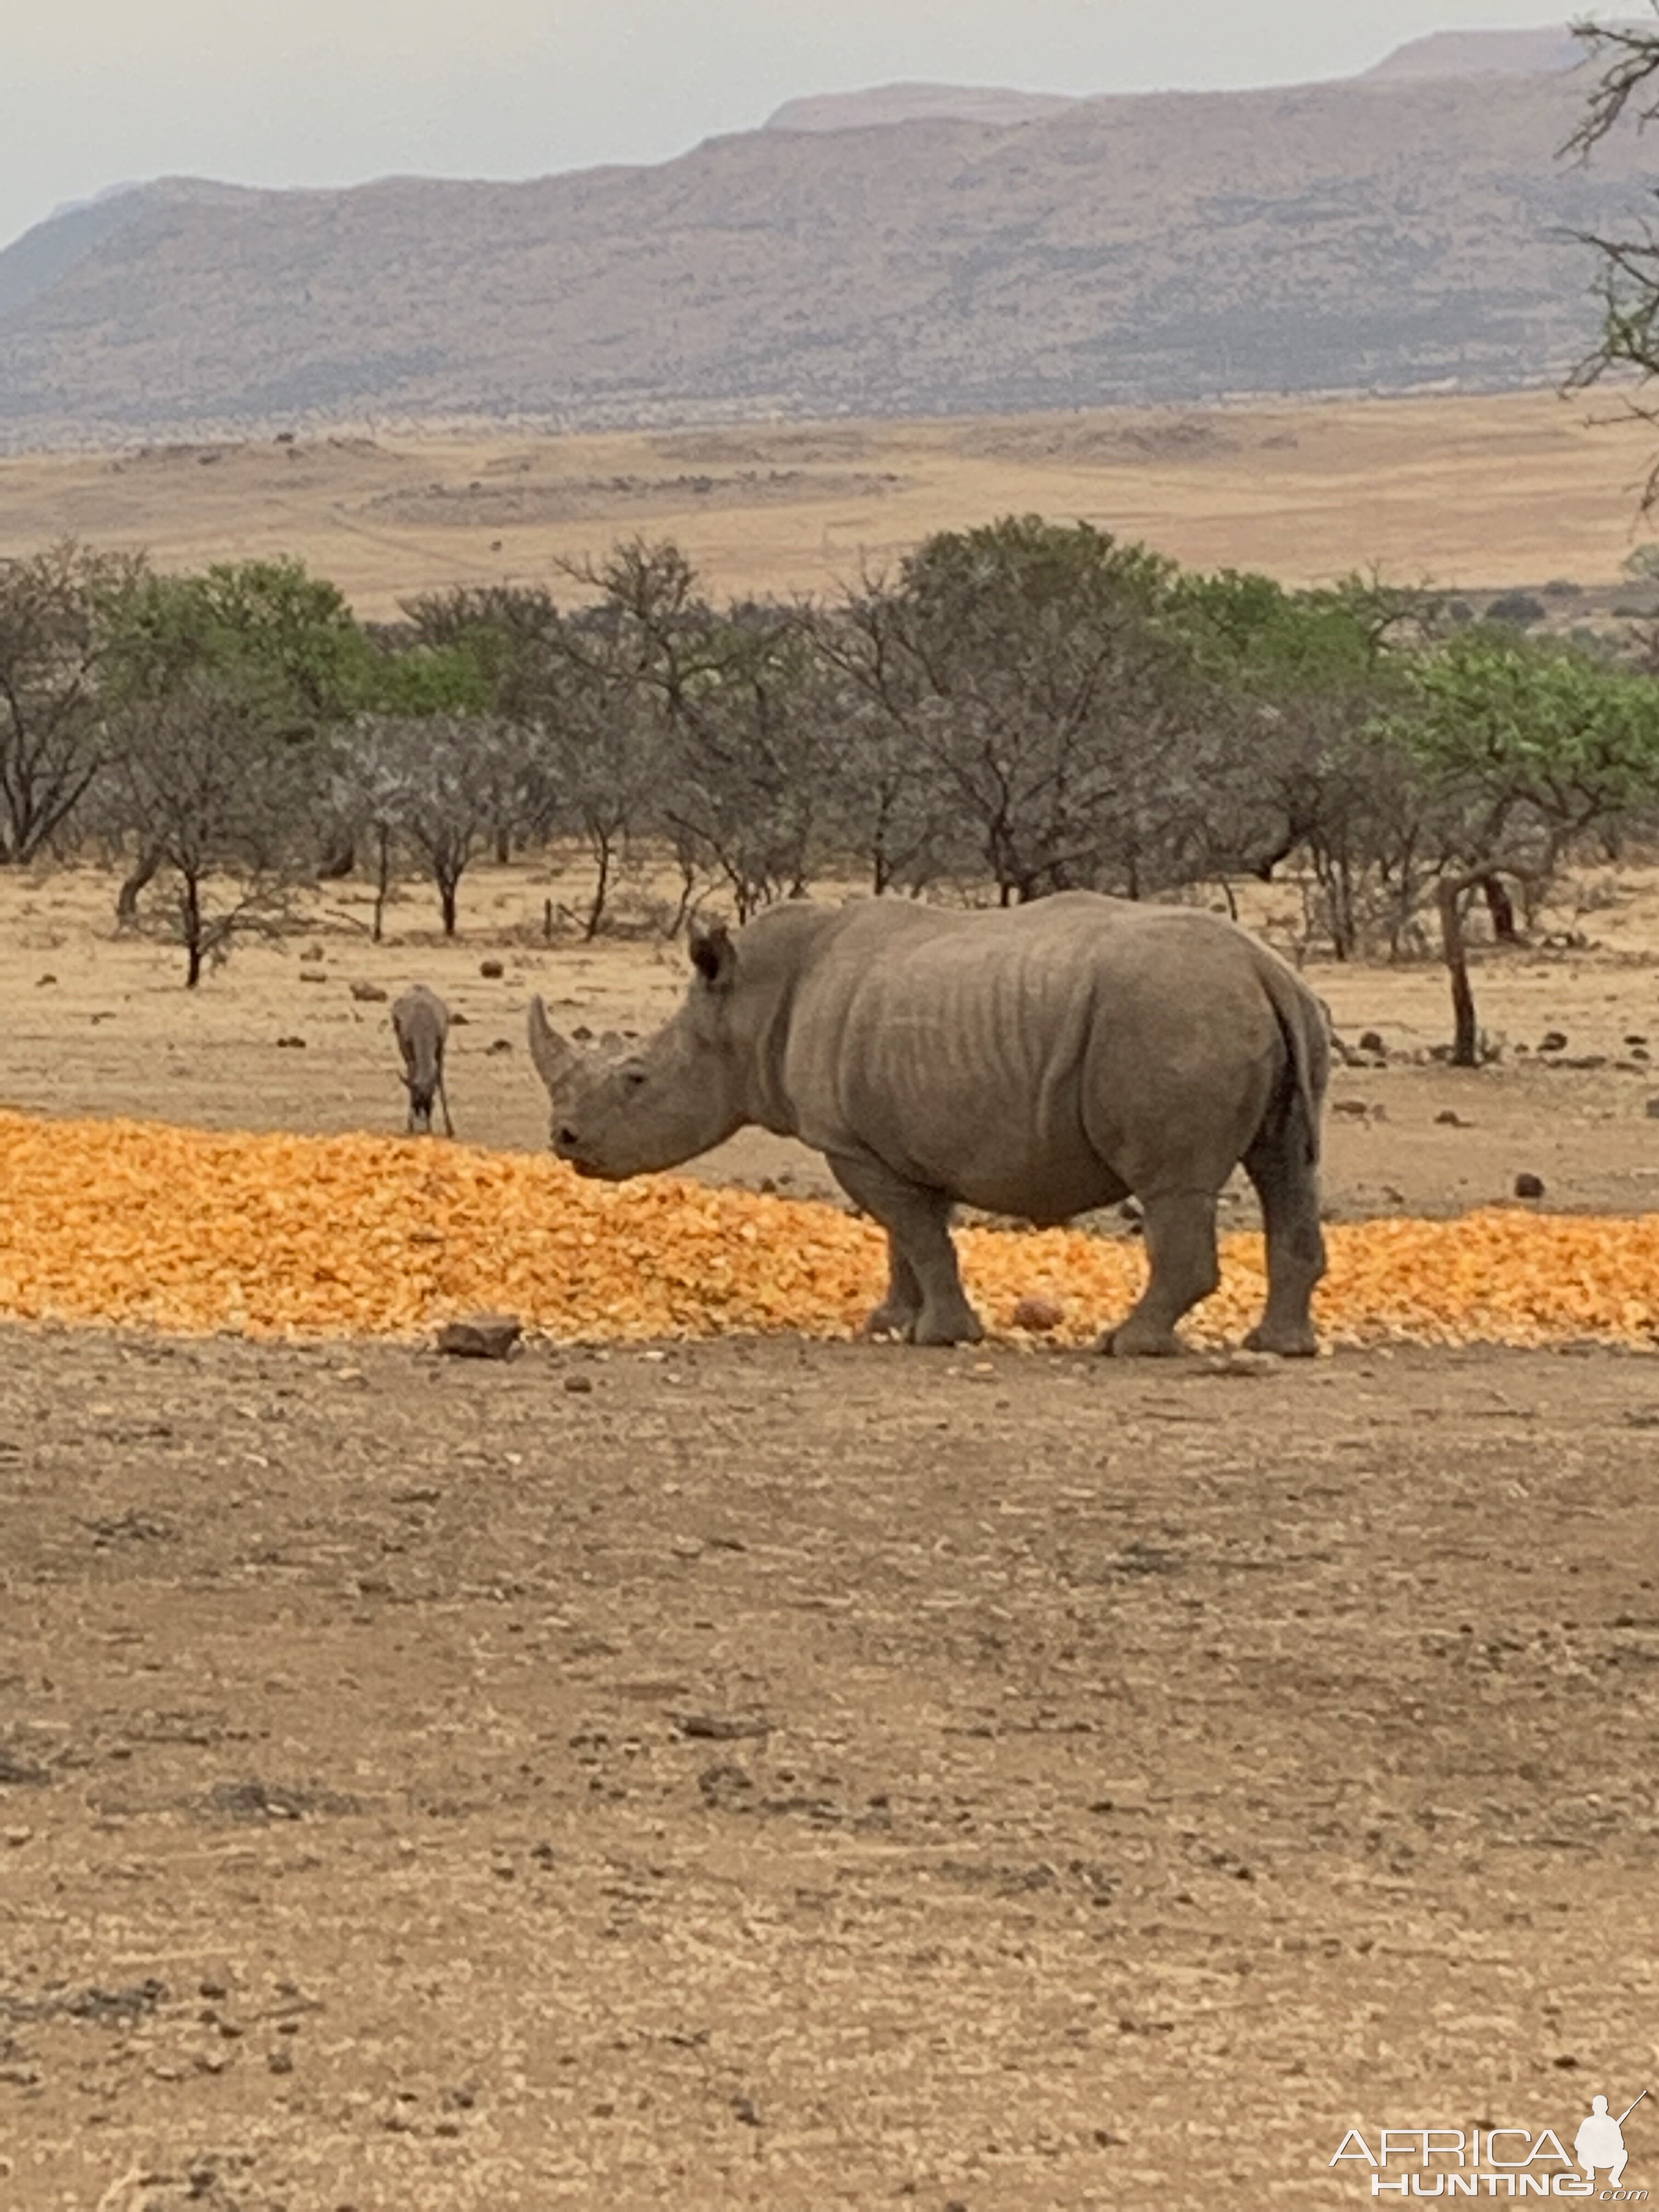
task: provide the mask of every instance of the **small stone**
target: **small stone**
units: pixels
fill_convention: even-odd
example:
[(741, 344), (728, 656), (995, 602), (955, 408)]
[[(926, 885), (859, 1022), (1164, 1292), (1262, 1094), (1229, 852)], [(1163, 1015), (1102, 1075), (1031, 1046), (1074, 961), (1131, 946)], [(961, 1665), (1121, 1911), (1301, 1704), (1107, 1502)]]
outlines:
[(1060, 1301), (1050, 1296), (1030, 1294), (1021, 1297), (1015, 1307), (1012, 1316), (1012, 1325), (1016, 1328), (1040, 1334), (1048, 1333), (1059, 1327), (1064, 1319), (1064, 1308)]
[(292, 1048), (303, 1049), (307, 1048), (307, 1042), (302, 1036), (296, 1035), (285, 1035), (277, 1038), (276, 1042), (276, 1048)]
[(579, 1373), (566, 1376), (562, 1387), (567, 1393), (580, 1395), (592, 1394), (594, 1386), (591, 1377)]
[(1462, 1117), (1455, 1109), (1446, 1109), (1437, 1112), (1434, 1118), (1437, 1124), (1465, 1129), (1472, 1125)]
[(735, 2118), (744, 2125), (758, 2128), (761, 2124), (760, 2114), (753, 2101), (746, 2096), (735, 2096), (732, 2101), (732, 2109)]
[(1522, 1200), (1540, 1200), (1545, 1194), (1545, 1185), (1541, 1178), (1534, 1173), (1523, 1172), (1516, 1176), (1514, 1185), (1514, 1196)]
[(1541, 1053), (1559, 1053), (1565, 1050), (1568, 1042), (1566, 1035), (1558, 1030), (1551, 1030), (1539, 1042), (1538, 1050)]
[(57, 985), (58, 980), (54, 973), (48, 972), (41, 975), (37, 980), (37, 988)]
[(1644, 1033), (1627, 1033), (1622, 1040), (1628, 1048), (1646, 1047), (1649, 1042), (1649, 1036)]
[(1350, 1098), (1342, 1098), (1332, 1101), (1330, 1109), (1333, 1114), (1347, 1118), (1362, 1120), (1367, 1117), (1370, 1109), (1364, 1101)]
[(491, 1056), (495, 1056), (511, 1054), (514, 1048), (512, 1040), (506, 1038), (496, 1038), (486, 1048), (487, 1054)]
[(435, 1346), (439, 1352), (456, 1357), (503, 1360), (508, 1358), (522, 1334), (522, 1324), (516, 1317), (497, 1315), (483, 1315), (445, 1324), (438, 1332)]
[(504, 965), (500, 960), (487, 959), (480, 963), (480, 975), (488, 980), (499, 980), (504, 975)]
[(362, 1003), (381, 1003), (386, 1000), (389, 994), (384, 988), (374, 982), (358, 980), (352, 981), (349, 988), (352, 999)]
[(1382, 1036), (1376, 1030), (1369, 1030), (1362, 1034), (1358, 1041), (1358, 1048), (1362, 1051), (1377, 1055), (1386, 1055), (1386, 1047)]
[(304, 983), (326, 984), (329, 979), (320, 969), (312, 969), (302, 972), (300, 981)]
[(314, 943), (299, 956), (303, 963), (321, 963), (325, 957), (325, 949), (321, 945)]

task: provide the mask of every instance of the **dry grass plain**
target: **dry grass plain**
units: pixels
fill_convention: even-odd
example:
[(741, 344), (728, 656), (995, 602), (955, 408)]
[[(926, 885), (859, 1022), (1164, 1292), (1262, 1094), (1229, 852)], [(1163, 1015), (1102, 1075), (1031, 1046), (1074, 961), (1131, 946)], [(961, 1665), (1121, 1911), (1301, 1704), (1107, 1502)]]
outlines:
[[(21, 2212), (459, 2212), (459, 2208), (1030, 2212), (1358, 2205), (1367, 2177), (1327, 2164), (1348, 2126), (1575, 2126), (1598, 2091), (1621, 2110), (1656, 2068), (1659, 1370), (1650, 1355), (1401, 1351), (1251, 1370), (775, 1342), (535, 1351), (501, 1369), (358, 1340), (305, 1348), (0, 1328), (0, 2185)], [(718, 586), (815, 587), (936, 527), (1014, 507), (1089, 515), (1185, 558), (1316, 577), (1370, 561), (1448, 582), (1607, 581), (1624, 556), (1646, 441), (1537, 398), (1166, 416), (563, 441), (449, 439), (0, 464), (0, 550), (71, 532), (179, 561), (298, 550), (377, 615), (409, 589), (547, 568), (635, 527), (679, 534)], [(577, 897), (569, 872), (480, 869), (462, 887), (463, 937), (445, 945), (412, 887), (374, 947), (351, 885), (186, 994), (176, 952), (112, 933), (110, 882), (79, 869), (0, 881), (0, 1104), (276, 1130), (397, 1129), (403, 1113), (386, 1013), (349, 987), (429, 979), (459, 1010), (451, 1089), (467, 1139), (538, 1147), (545, 1111), (522, 1041), (532, 989), (570, 1026), (647, 1028), (679, 994), (680, 957), (650, 943), (542, 942), (542, 902)], [(1466, 1074), (1417, 1058), (1447, 1034), (1444, 982), (1433, 967), (1315, 969), (1345, 1035), (1379, 1030), (1390, 1064), (1337, 1073), (1327, 1180), (1336, 1215), (1459, 1214), (1535, 1171), (1563, 1211), (1656, 1210), (1659, 1026), (1659, 877), (1626, 869), (1547, 918), (1584, 943), (1484, 958), (1476, 988), (1503, 1061)], [(810, 1195), (825, 1184), (811, 1156), (751, 1134), (697, 1170)], [(1659, 2130), (1636, 2116), (1627, 2185), (1659, 2186)], [(1253, 900), (1249, 917), (1283, 939), (1297, 918), (1290, 890)], [(1517, 1049), (1555, 1029), (1592, 1067), (1545, 1066)]]
[(401, 597), (454, 583), (539, 580), (635, 533), (677, 538), (717, 592), (820, 592), (890, 564), (927, 533), (1018, 511), (1088, 520), (1198, 567), (1257, 567), (1291, 582), (1316, 581), (1376, 564), (1396, 580), (1462, 587), (1614, 581), (1634, 542), (1636, 496), (1653, 458), (1654, 433), (1619, 416), (1616, 400), (1534, 392), (938, 421), (759, 425), (597, 436), (371, 428), (360, 435), (0, 459), (0, 554), (23, 553), (68, 533), (105, 547), (149, 547), (164, 567), (292, 553), (337, 581), (365, 617), (391, 618)]

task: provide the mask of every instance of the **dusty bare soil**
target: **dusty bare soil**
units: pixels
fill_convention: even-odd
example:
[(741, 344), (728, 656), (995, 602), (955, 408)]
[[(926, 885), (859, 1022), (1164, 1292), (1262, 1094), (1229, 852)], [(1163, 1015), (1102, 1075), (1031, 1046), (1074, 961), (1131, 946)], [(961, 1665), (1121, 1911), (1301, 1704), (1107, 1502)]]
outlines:
[[(1597, 2092), (1622, 2109), (1657, 2066), (1655, 1759), (1659, 1745), (1659, 1368), (1644, 1356), (1397, 1352), (1240, 1372), (1209, 1359), (1138, 1371), (1085, 1356), (734, 1342), (642, 1352), (538, 1349), (501, 1368), (362, 1343), (303, 1349), (0, 1329), (0, 2183), (21, 2212), (410, 2212), (410, 2208), (823, 2208), (1339, 2207), (1370, 2200), (1364, 2169), (1328, 2166), (1349, 2126), (1511, 2124), (1571, 2133)], [(1, 1097), (27, 1107), (284, 1128), (396, 1127), (402, 1112), (386, 1010), (349, 986), (431, 979), (459, 1010), (451, 1088), (467, 1138), (538, 1146), (544, 1110), (522, 1045), (525, 1001), (538, 988), (566, 1025), (648, 1027), (682, 988), (680, 957), (652, 945), (538, 941), (543, 900), (578, 896), (574, 876), (520, 868), (468, 877), (461, 941), (440, 945), (416, 890), (374, 948), (349, 886), (186, 994), (174, 951), (112, 935), (108, 879), (76, 871), (0, 884)], [(1658, 1081), (1630, 1037), (1658, 1034), (1659, 885), (1632, 868), (1548, 918), (1583, 944), (1484, 959), (1477, 988), (1503, 1060), (1468, 1075), (1414, 1059), (1445, 1036), (1444, 984), (1431, 966), (1312, 970), (1346, 1035), (1376, 1027), (1394, 1056), (1338, 1073), (1327, 1181), (1334, 1212), (1455, 1212), (1541, 1172), (1553, 1206), (1648, 1212), (1659, 1179)], [(702, 1171), (817, 1187), (811, 1156), (751, 1136)], [(1659, 2126), (1637, 2116), (1627, 2185), (1659, 2185)], [(1251, 916), (1284, 938), (1294, 902), (1276, 891)], [(1578, 1069), (1519, 1052), (1559, 1028)]]
[[(1350, 2124), (1575, 2126), (1598, 2089), (1627, 2103), (1653, 2068), (1659, 1637), (1656, 1370), (1643, 1358), (1405, 1354), (1240, 1376), (1200, 1364), (1149, 1375), (1095, 1360), (734, 1343), (659, 1354), (533, 1354), (503, 1370), (356, 1346), (305, 1352), (9, 1332), (0, 1344), (0, 1472), (8, 1504), (0, 1657), (0, 2095), (8, 2203), (37, 2208), (781, 2207), (1338, 2206), (1370, 2198), (1364, 2170), (1328, 2164)], [(1655, 2174), (1652, 2130), (1632, 2124), (1632, 2185)]]
[(562, 596), (576, 589), (558, 570), (637, 533), (677, 539), (714, 592), (823, 592), (889, 566), (929, 532), (1027, 511), (1091, 522), (1196, 567), (1255, 567), (1291, 582), (1319, 581), (1377, 563), (1394, 579), (1467, 589), (1569, 581), (1607, 586), (1638, 540), (1638, 492), (1655, 458), (1651, 427), (1620, 419), (1617, 400), (1535, 392), (1212, 408), (1067, 410), (1037, 416), (745, 426), (739, 429), (559, 436), (458, 429), (0, 459), (0, 555), (26, 554), (70, 533), (101, 547), (149, 548), (162, 568), (295, 554), (337, 580), (364, 616), (392, 618), (403, 597), (456, 583), (551, 581)]

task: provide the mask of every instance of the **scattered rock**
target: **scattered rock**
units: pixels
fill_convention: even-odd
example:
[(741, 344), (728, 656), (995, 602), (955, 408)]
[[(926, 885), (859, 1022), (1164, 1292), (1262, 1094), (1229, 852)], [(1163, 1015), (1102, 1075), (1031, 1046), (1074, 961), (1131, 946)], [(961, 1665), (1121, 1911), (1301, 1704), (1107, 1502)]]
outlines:
[(460, 1012), (453, 1008), (450, 1011), (450, 1022), (452, 1027), (469, 1025), (469, 1018)]
[(276, 1048), (307, 1048), (307, 1042), (302, 1036), (296, 1035), (286, 1035), (278, 1037), (276, 1041)]
[(759, 2113), (753, 2101), (749, 2097), (738, 2095), (732, 2099), (732, 2110), (735, 2118), (744, 2125), (757, 2128), (762, 2124)]
[(1371, 1109), (1364, 1101), (1350, 1098), (1342, 1098), (1331, 1101), (1330, 1111), (1334, 1115), (1346, 1118), (1363, 1120), (1368, 1117)]
[(54, 973), (48, 972), (41, 975), (37, 980), (36, 988), (44, 988), (56, 985), (58, 980)]
[(771, 1732), (772, 1723), (763, 1717), (708, 1714), (705, 1712), (684, 1712), (670, 1715), (684, 1737), (709, 1741), (733, 1741), (748, 1737), (766, 1736)]
[(1540, 1200), (1545, 1194), (1545, 1185), (1541, 1178), (1534, 1173), (1523, 1172), (1516, 1176), (1514, 1185), (1514, 1196), (1522, 1200)]
[(388, 999), (387, 990), (373, 981), (354, 981), (349, 987), (352, 999), (362, 1003), (383, 1003)]
[(580, 1043), (586, 1043), (592, 1041), (594, 1033), (590, 1027), (585, 1024), (578, 1024), (573, 1028), (570, 1033), (573, 1041)]
[(1358, 1041), (1358, 1048), (1362, 1051), (1378, 1055), (1386, 1055), (1386, 1046), (1381, 1035), (1374, 1030), (1369, 1030), (1362, 1034)]
[(1466, 1129), (1473, 1126), (1454, 1109), (1446, 1109), (1437, 1112), (1434, 1118), (1437, 1124)]
[(592, 1394), (594, 1386), (592, 1378), (580, 1372), (565, 1376), (562, 1387), (567, 1393), (582, 1395)]
[(304, 983), (326, 984), (330, 979), (320, 970), (313, 969), (303, 971), (299, 981)]
[(488, 1055), (500, 1055), (512, 1053), (514, 1048), (512, 1040), (506, 1038), (496, 1038), (486, 1048)]
[(325, 949), (321, 945), (313, 944), (302, 952), (299, 957), (303, 963), (321, 963), (325, 957)]
[(437, 1351), (450, 1356), (502, 1360), (509, 1357), (522, 1334), (522, 1324), (516, 1317), (497, 1315), (483, 1315), (446, 1324), (439, 1330), (435, 1341)]
[(1632, 1048), (1644, 1047), (1649, 1043), (1649, 1036), (1642, 1033), (1631, 1033), (1625, 1036), (1623, 1041), (1626, 1045)]
[(1605, 1067), (1607, 1064), (1607, 1055), (1593, 1054), (1563, 1060), (1559, 1064), (1567, 1068), (1583, 1071), (1592, 1071)]
[(488, 980), (499, 980), (504, 975), (504, 965), (500, 960), (487, 959), (480, 963), (480, 975)]
[(1541, 1053), (1559, 1053), (1565, 1050), (1568, 1042), (1566, 1036), (1559, 1030), (1551, 1030), (1540, 1041), (1538, 1050)]
[(1064, 1318), (1064, 1308), (1060, 1301), (1051, 1296), (1033, 1294), (1021, 1297), (1015, 1308), (1012, 1318), (1013, 1327), (1036, 1333), (1048, 1333), (1059, 1327)]

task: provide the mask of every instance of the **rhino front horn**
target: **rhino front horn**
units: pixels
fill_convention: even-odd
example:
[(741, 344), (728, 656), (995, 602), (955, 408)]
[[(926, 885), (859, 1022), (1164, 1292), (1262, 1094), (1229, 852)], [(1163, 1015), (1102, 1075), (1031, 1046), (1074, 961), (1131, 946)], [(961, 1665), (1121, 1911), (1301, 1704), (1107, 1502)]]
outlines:
[(538, 995), (532, 998), (529, 1011), (529, 1043), (532, 1061), (550, 1093), (556, 1093), (568, 1079), (580, 1058), (574, 1046), (550, 1025), (543, 1000)]

